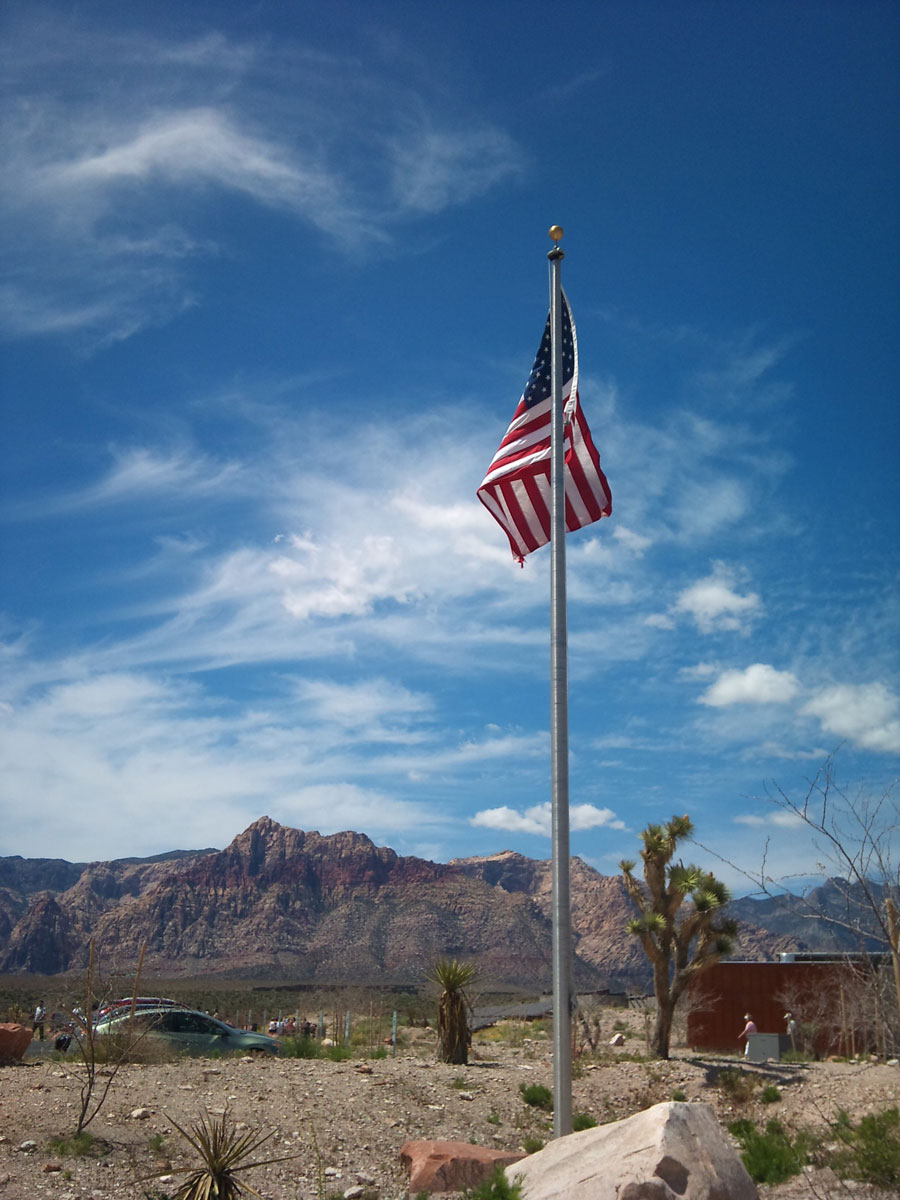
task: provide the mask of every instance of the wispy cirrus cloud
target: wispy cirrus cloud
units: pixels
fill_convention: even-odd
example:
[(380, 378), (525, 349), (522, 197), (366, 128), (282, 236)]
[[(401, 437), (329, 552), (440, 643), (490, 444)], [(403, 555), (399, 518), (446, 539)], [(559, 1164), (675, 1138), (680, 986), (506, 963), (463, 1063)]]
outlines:
[(183, 506), (186, 500), (233, 499), (253, 486), (244, 466), (236, 460), (219, 460), (210, 455), (183, 447), (168, 449), (134, 446), (109, 449), (113, 464), (105, 475), (79, 489), (30, 500), (20, 500), (10, 504), (4, 514), (6, 518), (27, 519), (42, 518), (63, 512), (89, 514), (101, 509), (154, 499), (157, 503)]
[(10, 88), (29, 96), (0, 123), (0, 160), (5, 168), (0, 200), (8, 258), (13, 266), (0, 293), (0, 327), (10, 336), (81, 334), (95, 345), (125, 339), (141, 328), (164, 321), (202, 299), (191, 261), (228, 250), (207, 233), (209, 214), (228, 197), (288, 215), (352, 254), (390, 246), (400, 225), (454, 207), (522, 175), (525, 157), (510, 135), (472, 112), (449, 113), (416, 85), (405, 85), (376, 60), (318, 55), (302, 44), (242, 44), (218, 34), (180, 42), (49, 25), (36, 19), (11, 28), (0, 58)]

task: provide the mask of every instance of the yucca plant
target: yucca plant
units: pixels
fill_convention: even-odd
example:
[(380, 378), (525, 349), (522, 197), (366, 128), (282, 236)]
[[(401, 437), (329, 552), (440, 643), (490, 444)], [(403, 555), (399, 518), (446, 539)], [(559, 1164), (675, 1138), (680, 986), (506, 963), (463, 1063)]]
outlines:
[(166, 1117), (178, 1132), (200, 1156), (202, 1163), (200, 1167), (181, 1169), (187, 1176), (175, 1192), (175, 1200), (235, 1200), (246, 1192), (262, 1200), (261, 1194), (237, 1174), (251, 1169), (298, 1157), (294, 1154), (259, 1160), (249, 1161), (263, 1145), (274, 1136), (274, 1131), (264, 1134), (258, 1130), (239, 1132), (229, 1119), (227, 1112), (217, 1120), (204, 1116), (187, 1131), (171, 1117)]
[(442, 959), (435, 963), (428, 977), (441, 988), (438, 1016), (439, 1057), (443, 1062), (455, 1064), (468, 1064), (469, 1026), (468, 1020), (469, 1002), (464, 989), (474, 981), (477, 975), (476, 968), (471, 964), (462, 963), (455, 959)]

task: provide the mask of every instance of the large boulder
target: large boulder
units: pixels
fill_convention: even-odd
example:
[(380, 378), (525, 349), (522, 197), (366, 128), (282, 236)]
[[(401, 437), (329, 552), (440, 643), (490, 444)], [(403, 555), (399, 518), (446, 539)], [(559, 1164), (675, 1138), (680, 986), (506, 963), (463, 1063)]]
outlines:
[(490, 1177), (498, 1166), (506, 1166), (521, 1159), (521, 1154), (493, 1150), (463, 1142), (422, 1140), (405, 1142), (400, 1151), (401, 1160), (410, 1170), (410, 1193), (458, 1191), (477, 1186)]
[(722, 1132), (709, 1105), (671, 1102), (654, 1106), (627, 1119), (554, 1140), (541, 1151), (506, 1169), (509, 1180), (521, 1179), (526, 1200), (758, 1200), (758, 1192), (736, 1152)]
[(26, 1026), (18, 1023), (0, 1023), (0, 1065), (10, 1064), (21, 1060), (32, 1039), (32, 1030)]

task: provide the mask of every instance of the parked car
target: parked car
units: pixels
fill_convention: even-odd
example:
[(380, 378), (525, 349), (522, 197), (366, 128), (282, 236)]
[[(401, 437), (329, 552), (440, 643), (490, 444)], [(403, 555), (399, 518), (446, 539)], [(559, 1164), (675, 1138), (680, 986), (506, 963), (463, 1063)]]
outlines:
[(201, 1055), (234, 1053), (253, 1054), (277, 1054), (281, 1052), (281, 1043), (267, 1035), (237, 1029), (203, 1012), (178, 1006), (160, 1005), (154, 1007), (142, 1007), (135, 1012), (132, 1025), (131, 1009), (116, 1009), (96, 1024), (95, 1031), (98, 1035), (127, 1034), (132, 1027), (143, 1037), (162, 1040), (175, 1049), (191, 1054)]
[(121, 1009), (130, 1011), (133, 1003), (136, 1008), (153, 1008), (165, 1006), (169, 1007), (178, 1005), (176, 1000), (166, 998), (140, 996), (135, 998), (127, 997), (105, 1003), (98, 1009), (94, 1020), (95, 1024), (107, 1017), (114, 1012)]

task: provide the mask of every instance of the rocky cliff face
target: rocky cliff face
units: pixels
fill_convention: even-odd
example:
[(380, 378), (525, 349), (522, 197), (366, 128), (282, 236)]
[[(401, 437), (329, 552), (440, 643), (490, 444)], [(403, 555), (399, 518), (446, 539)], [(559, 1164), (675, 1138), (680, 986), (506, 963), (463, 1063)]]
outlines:
[(92, 864), (83, 868), (74, 884), (54, 894), (48, 889), (19, 901), (22, 912), (9, 914), (10, 936), (0, 956), (0, 971), (58, 972), (83, 966), (92, 936), (99, 952), (122, 966), (135, 962), (146, 943), (145, 966), (169, 974), (196, 974), (202, 971), (361, 982), (420, 981), (429, 965), (441, 954), (463, 956), (479, 963), (492, 979), (509, 983), (525, 979), (550, 984), (550, 930), (548, 918), (526, 895), (505, 892), (450, 865), (403, 857), (359, 834), (343, 833), (328, 837), (283, 827), (264, 817), (240, 834), (226, 849), (169, 862)]
[[(309, 981), (373, 983), (420, 982), (435, 959), (445, 954), (474, 962), (494, 984), (551, 987), (551, 864), (510, 852), (441, 864), (399, 855), (351, 831), (330, 836), (287, 828), (264, 816), (223, 849), (106, 863), (37, 865), (26, 860), (0, 860), (0, 972), (56, 973), (84, 967), (91, 938), (106, 965), (126, 970), (134, 966), (144, 946), (146, 968), (165, 975), (238, 974)], [(637, 943), (623, 931), (632, 909), (618, 877), (603, 876), (575, 857), (571, 873), (576, 985), (581, 989), (644, 985), (648, 965)], [(747, 922), (740, 952), (748, 957), (761, 957), (765, 939)]]

